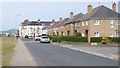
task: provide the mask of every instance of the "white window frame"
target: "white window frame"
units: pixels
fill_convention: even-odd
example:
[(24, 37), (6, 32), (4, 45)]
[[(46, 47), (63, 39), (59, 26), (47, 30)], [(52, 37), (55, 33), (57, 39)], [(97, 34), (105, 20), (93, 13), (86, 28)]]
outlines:
[(114, 20), (111, 20), (111, 25), (114, 25)]
[(114, 26), (112, 24), (110, 28), (114, 28)]
[(82, 33), (82, 37), (85, 37), (85, 33), (83, 31)]
[(79, 23), (75, 23), (75, 27), (77, 27), (77, 24)]
[(110, 22), (111, 25), (110, 28), (114, 28), (114, 20), (111, 20), (111, 24)]
[(99, 20), (95, 20), (95, 24), (93, 25), (100, 25), (100, 21)]
[(86, 21), (86, 26), (88, 26), (88, 21)]
[(82, 22), (82, 26), (85, 26), (84, 22)]
[(94, 37), (99, 37), (100, 36), (99, 32), (94, 32)]
[(114, 37), (113, 33), (112, 35), (111, 33), (110, 37)]
[(79, 21), (78, 26), (80, 26), (80, 22)]

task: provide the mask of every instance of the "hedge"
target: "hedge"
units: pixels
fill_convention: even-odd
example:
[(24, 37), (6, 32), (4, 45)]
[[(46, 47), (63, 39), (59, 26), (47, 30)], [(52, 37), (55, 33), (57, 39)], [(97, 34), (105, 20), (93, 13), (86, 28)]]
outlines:
[[(109, 42), (116, 42), (114, 43), (120, 42), (120, 36), (119, 38), (117, 37), (107, 37), (109, 40)], [(101, 42), (102, 41), (102, 37), (92, 37), (91, 40), (91, 42)]]
[(52, 41), (55, 42), (67, 41), (74, 42), (88, 42), (88, 41), (87, 37), (74, 36), (52, 36)]

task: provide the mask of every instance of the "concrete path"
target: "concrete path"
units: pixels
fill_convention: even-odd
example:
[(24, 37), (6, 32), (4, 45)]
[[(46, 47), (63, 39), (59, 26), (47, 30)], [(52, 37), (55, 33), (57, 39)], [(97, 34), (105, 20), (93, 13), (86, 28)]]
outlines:
[(80, 43), (77, 44), (73, 43), (75, 44), (71, 43), (67, 44), (69, 43), (57, 43), (53, 42), (51, 43), (56, 44), (62, 47), (64, 47), (76, 50), (84, 52), (95, 55), (107, 58), (111, 59), (118, 60), (118, 47), (109, 47), (107, 46), (108, 47), (104, 46), (93, 46), (89, 44), (84, 43), (80, 44)]
[(11, 63), (11, 66), (37, 66), (32, 56), (24, 44), (21, 39), (18, 38), (16, 46), (14, 50), (14, 52)]

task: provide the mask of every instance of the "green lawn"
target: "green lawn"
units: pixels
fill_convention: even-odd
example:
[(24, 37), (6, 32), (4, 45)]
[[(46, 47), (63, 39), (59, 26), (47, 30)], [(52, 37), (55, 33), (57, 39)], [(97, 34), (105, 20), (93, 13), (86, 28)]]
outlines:
[(11, 37), (4, 37), (6, 38), (2, 38), (2, 66), (9, 66), (10, 62), (11, 61), (13, 52), (16, 42), (15, 38)]

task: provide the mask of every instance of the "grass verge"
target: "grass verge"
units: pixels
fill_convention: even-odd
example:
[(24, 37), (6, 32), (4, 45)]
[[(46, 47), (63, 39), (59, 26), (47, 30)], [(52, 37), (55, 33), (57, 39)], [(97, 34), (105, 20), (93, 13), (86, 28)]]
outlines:
[(6, 38), (2, 38), (2, 66), (9, 66), (10, 65), (10, 61), (11, 61), (14, 48), (16, 44), (16, 42), (15, 38), (11, 37), (4, 37)]

